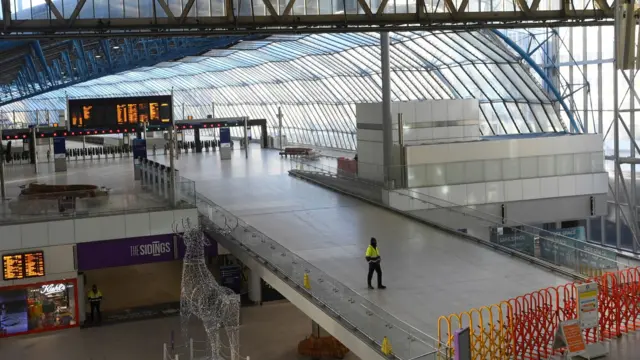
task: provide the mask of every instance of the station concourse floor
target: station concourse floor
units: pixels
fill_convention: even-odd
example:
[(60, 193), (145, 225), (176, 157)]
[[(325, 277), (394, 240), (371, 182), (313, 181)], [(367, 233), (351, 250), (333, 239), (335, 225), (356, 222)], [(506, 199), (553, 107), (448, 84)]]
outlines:
[[(289, 176), (290, 160), (279, 157), (276, 150), (262, 150), (258, 147), (252, 147), (247, 161), (244, 151), (233, 150), (231, 160), (221, 161), (218, 153), (182, 154), (176, 163), (181, 175), (196, 181), (197, 191), (312, 263), (319, 268), (394, 315), (434, 337), (437, 331), (437, 318), (441, 315), (467, 310), (472, 307), (488, 305), (538, 289), (566, 283), (570, 280), (529, 264), (391, 212)], [(98, 185), (122, 184), (124, 178), (133, 182), (132, 158), (71, 161), (70, 170), (65, 174), (44, 172), (36, 178), (46, 183), (48, 176), (66, 177), (66, 183), (98, 181)], [(372, 235), (378, 239), (381, 251), (384, 282), (389, 289), (370, 291), (366, 287), (366, 263), (362, 257)], [(622, 353), (612, 354), (609, 359), (638, 359), (640, 344), (638, 333), (623, 337)], [(149, 156), (160, 162), (166, 160), (163, 155)], [(20, 183), (19, 176), (12, 180)]]
[[(246, 160), (244, 151), (232, 150), (232, 160), (221, 161), (218, 152), (196, 154), (182, 153), (176, 163), (181, 175), (196, 182), (196, 190), (270, 237), (389, 312), (428, 334), (437, 335), (437, 317), (479, 306), (493, 304), (535, 290), (568, 282), (568, 279), (402, 216), (289, 176), (290, 160), (280, 157), (277, 150), (265, 150), (254, 144)], [(110, 182), (122, 183), (123, 178), (133, 179), (132, 158), (117, 158), (104, 160), (71, 161), (67, 182), (80, 181), (98, 181), (97, 185), (109, 186)], [(388, 289), (384, 291), (368, 291), (366, 285), (367, 264), (364, 259), (364, 252), (372, 236), (378, 239), (382, 258), (383, 280)], [(156, 155), (155, 159), (161, 162), (165, 161), (165, 155)], [(37, 177), (41, 181), (46, 181), (47, 174)], [(57, 177), (66, 175), (52, 173)]]

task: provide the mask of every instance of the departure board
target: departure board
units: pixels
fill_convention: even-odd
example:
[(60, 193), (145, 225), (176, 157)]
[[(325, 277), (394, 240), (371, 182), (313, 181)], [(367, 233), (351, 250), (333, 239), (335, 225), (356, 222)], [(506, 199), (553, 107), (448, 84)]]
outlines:
[(10, 255), (2, 255), (3, 267), (3, 280), (11, 280), (20, 279), (24, 278), (24, 258), (23, 254), (14, 254)]
[(141, 123), (147, 124), (151, 126), (164, 124), (168, 125), (172, 123), (172, 104), (170, 96), (151, 96), (147, 97), (115, 98), (83, 99), (69, 100), (69, 112), (71, 128), (106, 129), (130, 128)]
[(45, 270), (44, 255), (42, 251), (36, 251), (27, 253), (4, 255), (2, 256), (3, 264), (3, 280), (10, 280), (21, 279), (27, 277), (40, 277), (45, 276)]
[(24, 253), (24, 261), (25, 277), (38, 277), (45, 276), (44, 255), (42, 251)]

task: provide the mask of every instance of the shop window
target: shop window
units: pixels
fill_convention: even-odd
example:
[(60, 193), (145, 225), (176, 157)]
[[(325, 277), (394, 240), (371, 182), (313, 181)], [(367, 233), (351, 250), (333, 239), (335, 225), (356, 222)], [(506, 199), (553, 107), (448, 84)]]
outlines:
[(78, 325), (77, 290), (77, 284), (75, 280), (71, 280), (10, 287), (0, 288), (0, 337), (40, 332), (74, 327)]

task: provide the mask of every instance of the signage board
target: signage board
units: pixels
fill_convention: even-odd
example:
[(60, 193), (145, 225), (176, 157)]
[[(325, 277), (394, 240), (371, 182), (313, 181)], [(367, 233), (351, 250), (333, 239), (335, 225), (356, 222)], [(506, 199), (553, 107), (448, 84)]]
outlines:
[(231, 143), (231, 139), (230, 128), (226, 127), (222, 127), (221, 129), (220, 127), (220, 143), (223, 144), (229, 144)]
[(231, 265), (227, 266), (220, 266), (221, 275), (221, 279), (222, 285), (232, 290), (237, 294), (241, 293), (242, 284), (241, 280), (242, 270), (241, 266), (237, 265)]
[[(142, 264), (176, 260), (184, 257), (185, 249), (184, 243), (177, 237), (172, 234), (148, 236), (114, 240), (80, 243), (76, 245), (79, 271), (84, 271), (97, 269)], [(217, 244), (210, 240), (211, 244), (205, 248), (205, 254), (209, 256), (215, 256), (217, 253)]]
[(585, 229), (583, 226), (567, 228), (547, 230), (539, 235), (543, 236), (547, 236), (549, 235), (553, 236), (554, 234), (559, 235), (562, 237), (570, 238), (576, 240), (584, 242), (586, 241), (586, 234)]
[(133, 139), (132, 145), (133, 155), (134, 159), (143, 158), (141, 159), (146, 159), (147, 157), (147, 151), (146, 140), (144, 139)]
[(31, 252), (16, 254), (8, 254), (2, 256), (3, 268), (3, 280), (12, 280), (35, 277), (40, 277), (45, 276), (44, 255), (43, 251), (34, 251), (36, 252)]
[(55, 137), (53, 140), (54, 159), (59, 159), (57, 158), (65, 159), (66, 155), (66, 145), (65, 138), (63, 137)]
[(79, 271), (149, 263), (175, 260), (174, 243), (173, 234), (165, 234), (167, 235), (146, 236), (133, 238), (82, 243), (76, 244)]
[(471, 360), (471, 347), (470, 330), (467, 326), (466, 328), (456, 330), (454, 333), (454, 360)]
[(3, 269), (3, 280), (13, 280), (20, 279), (24, 278), (24, 258), (22, 254), (12, 254), (8, 255), (2, 255)]
[(108, 98), (82, 99), (73, 99), (69, 100), (69, 107), (70, 129), (117, 129), (122, 127), (129, 128), (140, 123), (147, 123), (152, 126), (157, 125), (171, 125), (173, 116), (172, 109), (171, 96), (150, 96), (146, 97)]
[(556, 332), (553, 347), (554, 350), (562, 348), (566, 348), (567, 352), (567, 358), (585, 354), (587, 349), (580, 325), (578, 320), (569, 320), (567, 321), (561, 322)]
[(578, 296), (577, 308), (578, 319), (580, 323), (580, 327), (583, 329), (590, 329), (598, 326), (598, 285), (595, 281), (590, 283), (580, 284), (576, 285)]

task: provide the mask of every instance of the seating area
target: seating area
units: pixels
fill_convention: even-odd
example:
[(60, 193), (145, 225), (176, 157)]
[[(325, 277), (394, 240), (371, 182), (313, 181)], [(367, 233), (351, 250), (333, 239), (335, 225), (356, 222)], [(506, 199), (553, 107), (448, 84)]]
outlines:
[(319, 151), (317, 151), (311, 148), (295, 147), (288, 147), (279, 153), (279, 154), (286, 157), (290, 156), (294, 156), (310, 158), (316, 158), (320, 155)]

